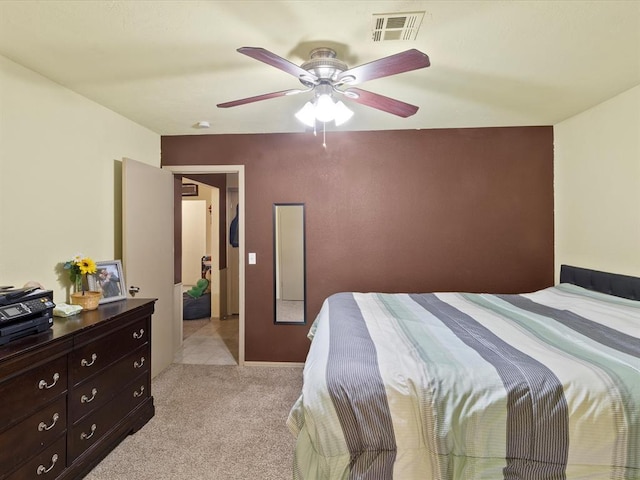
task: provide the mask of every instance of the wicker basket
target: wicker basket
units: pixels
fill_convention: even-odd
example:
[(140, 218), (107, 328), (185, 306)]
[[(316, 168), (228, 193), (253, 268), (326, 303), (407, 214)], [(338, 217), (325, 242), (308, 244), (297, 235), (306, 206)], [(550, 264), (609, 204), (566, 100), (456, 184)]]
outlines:
[(83, 310), (94, 310), (98, 308), (100, 297), (101, 299), (101, 292), (97, 291), (87, 291), (83, 292), (79, 292), (73, 293), (70, 296), (71, 305), (72, 304), (81, 306)]

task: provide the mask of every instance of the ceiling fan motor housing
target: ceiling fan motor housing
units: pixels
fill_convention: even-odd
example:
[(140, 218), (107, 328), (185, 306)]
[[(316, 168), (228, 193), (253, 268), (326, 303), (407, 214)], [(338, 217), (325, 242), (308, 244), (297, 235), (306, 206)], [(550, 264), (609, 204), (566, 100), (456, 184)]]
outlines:
[[(325, 83), (337, 80), (339, 74), (347, 70), (348, 66), (343, 62), (336, 58), (336, 52), (332, 49), (325, 47), (321, 47), (312, 50), (310, 54), (310, 59), (302, 64), (301, 68), (316, 76), (320, 81), (320, 83)], [(299, 80), (307, 87), (315, 85), (302, 78)]]

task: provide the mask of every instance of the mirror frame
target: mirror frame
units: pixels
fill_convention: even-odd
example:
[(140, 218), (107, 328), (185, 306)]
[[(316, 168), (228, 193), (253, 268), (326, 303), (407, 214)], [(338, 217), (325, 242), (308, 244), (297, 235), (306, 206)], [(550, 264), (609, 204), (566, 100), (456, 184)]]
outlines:
[[(307, 325), (307, 310), (306, 305), (307, 293), (306, 270), (306, 212), (305, 203), (301, 202), (296, 202), (292, 203), (273, 203), (273, 216), (272, 220), (273, 234), (273, 281), (274, 321), (275, 325)], [(298, 206), (302, 207), (302, 243), (303, 291), (303, 316), (302, 321), (278, 321), (278, 305), (277, 301), (278, 283), (278, 252), (276, 220), (278, 207), (284, 207), (287, 206)]]

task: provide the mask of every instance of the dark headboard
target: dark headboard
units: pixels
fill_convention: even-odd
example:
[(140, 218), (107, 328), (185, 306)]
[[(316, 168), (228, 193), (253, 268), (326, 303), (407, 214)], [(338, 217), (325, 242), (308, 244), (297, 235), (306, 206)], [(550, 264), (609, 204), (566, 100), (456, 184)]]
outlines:
[(566, 265), (562, 265), (560, 273), (560, 283), (570, 283), (591, 290), (628, 299), (636, 300), (640, 300), (640, 278), (631, 276), (604, 272)]

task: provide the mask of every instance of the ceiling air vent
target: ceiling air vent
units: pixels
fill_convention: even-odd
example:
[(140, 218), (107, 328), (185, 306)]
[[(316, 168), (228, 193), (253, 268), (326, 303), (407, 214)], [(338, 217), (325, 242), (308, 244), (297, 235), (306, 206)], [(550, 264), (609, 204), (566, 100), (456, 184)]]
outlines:
[(422, 22), (425, 12), (411, 12), (383, 14), (373, 14), (372, 38), (374, 42), (378, 42), (396, 40), (415, 40), (420, 26)]

